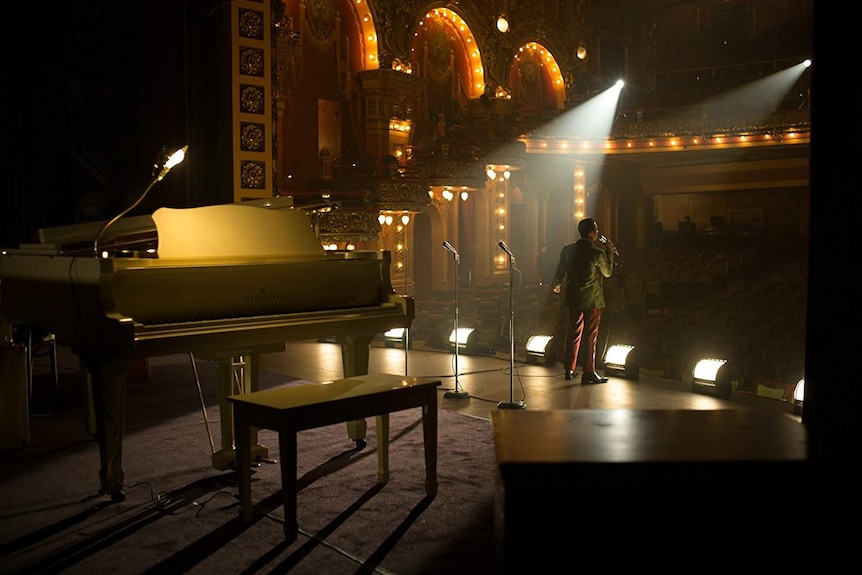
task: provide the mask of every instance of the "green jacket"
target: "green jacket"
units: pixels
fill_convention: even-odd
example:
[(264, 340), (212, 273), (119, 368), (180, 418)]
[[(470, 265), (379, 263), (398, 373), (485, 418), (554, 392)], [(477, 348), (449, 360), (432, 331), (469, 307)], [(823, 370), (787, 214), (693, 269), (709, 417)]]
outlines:
[(603, 279), (611, 277), (614, 267), (614, 254), (596, 246), (588, 239), (582, 238), (575, 242), (564, 246), (561, 251), (558, 265), (553, 279), (555, 286), (560, 286), (566, 277), (566, 285), (564, 304), (568, 307), (583, 310), (601, 308), (605, 308), (605, 301), (603, 287)]

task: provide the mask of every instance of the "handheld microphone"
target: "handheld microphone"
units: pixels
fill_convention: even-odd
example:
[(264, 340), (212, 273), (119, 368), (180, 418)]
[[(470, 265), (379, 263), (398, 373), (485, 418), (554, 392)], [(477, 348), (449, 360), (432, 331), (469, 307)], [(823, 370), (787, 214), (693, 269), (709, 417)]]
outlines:
[(508, 254), (509, 257), (514, 258), (513, 254), (510, 250), (505, 242), (501, 240), (498, 244), (498, 245), (504, 252)]
[(443, 241), (442, 244), (445, 249), (452, 253), (452, 254), (457, 256), (458, 254), (454, 247), (447, 241)]
[[(610, 240), (604, 235), (600, 235), (600, 237), (598, 238), (601, 243), (607, 245)], [(612, 251), (615, 256), (619, 256), (619, 254), (615, 246), (614, 246), (612, 250)]]

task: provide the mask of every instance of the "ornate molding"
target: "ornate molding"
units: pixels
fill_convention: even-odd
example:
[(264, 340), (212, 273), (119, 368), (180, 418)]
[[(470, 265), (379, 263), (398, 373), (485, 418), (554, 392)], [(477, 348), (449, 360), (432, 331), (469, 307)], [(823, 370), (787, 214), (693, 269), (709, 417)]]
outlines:
[(377, 213), (353, 211), (335, 210), (317, 215), (318, 235), (321, 241), (336, 242), (354, 242), (361, 241), (366, 242), (378, 240), (381, 229)]

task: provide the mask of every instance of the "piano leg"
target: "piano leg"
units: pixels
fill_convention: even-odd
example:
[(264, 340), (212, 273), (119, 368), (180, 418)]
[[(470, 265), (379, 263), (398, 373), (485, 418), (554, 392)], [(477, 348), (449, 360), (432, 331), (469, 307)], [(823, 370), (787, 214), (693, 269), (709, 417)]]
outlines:
[(91, 378), (93, 407), (100, 454), (100, 474), (101, 492), (110, 495), (113, 502), (121, 502), (126, 498), (123, 489), (124, 471), (122, 462), (123, 454), (123, 440), (125, 416), (125, 386), (129, 363), (121, 360), (107, 361), (96, 358), (83, 358)]
[[(221, 449), (212, 455), (212, 466), (219, 470), (231, 469), (236, 467), (236, 453), (234, 447), (233, 407), (227, 400), (228, 395), (253, 392), (258, 390), (259, 374), (258, 354), (254, 353), (247, 355), (216, 359), (220, 414)], [(256, 429), (252, 429), (250, 433), (252, 461), (258, 461), (267, 458), (268, 454), (267, 448), (257, 443), (258, 434)]]
[[(342, 353), (343, 378), (368, 374), (370, 350), (370, 344), (376, 334), (350, 334), (336, 337), (336, 341), (340, 344)], [(367, 444), (366, 440), (367, 434), (367, 422), (363, 419), (347, 422), (347, 429), (349, 438), (355, 441), (358, 448), (363, 449)]]

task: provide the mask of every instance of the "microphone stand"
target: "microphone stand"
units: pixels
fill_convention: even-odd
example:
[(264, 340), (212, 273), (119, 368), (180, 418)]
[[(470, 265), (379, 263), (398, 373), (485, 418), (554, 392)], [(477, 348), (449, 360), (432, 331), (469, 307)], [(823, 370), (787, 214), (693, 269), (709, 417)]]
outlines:
[(522, 409), (526, 407), (524, 401), (514, 401), (513, 395), (514, 359), (514, 319), (513, 296), (513, 290), (515, 270), (515, 258), (509, 250), (505, 243), (501, 241), (499, 245), (509, 255), (510, 271), (509, 308), (509, 328), (510, 350), (510, 397), (508, 402), (499, 402), (497, 406), (500, 409)]
[(454, 390), (444, 392), (443, 397), (449, 399), (463, 399), (469, 397), (469, 393), (460, 388), (458, 359), (459, 355), (459, 342), (458, 338), (459, 334), (459, 275), (460, 257), (458, 253), (451, 245), (444, 241), (443, 245), (448, 251), (452, 252), (455, 263), (455, 297), (454, 326), (455, 336), (454, 367), (455, 385)]

